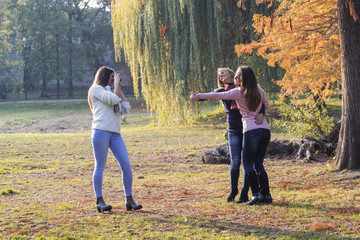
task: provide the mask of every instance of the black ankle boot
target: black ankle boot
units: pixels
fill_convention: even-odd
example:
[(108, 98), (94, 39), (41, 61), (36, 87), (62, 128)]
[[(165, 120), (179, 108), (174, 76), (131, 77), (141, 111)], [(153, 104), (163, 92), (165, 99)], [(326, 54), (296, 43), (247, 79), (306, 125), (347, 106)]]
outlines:
[(247, 203), (245, 204), (248, 205), (252, 205), (260, 203), (263, 199), (263, 196), (260, 191), (258, 176), (257, 176), (256, 172), (250, 172), (246, 174), (246, 179), (248, 182), (252, 191), (253, 198)]
[(271, 194), (266, 194), (268, 195), (264, 195), (263, 198), (262, 203), (266, 204), (270, 204), (274, 201), (273, 200), (271, 196)]
[(253, 195), (252, 199), (248, 202), (247, 201), (246, 205), (251, 205), (258, 204), (262, 203), (262, 202), (264, 199), (263, 194), (262, 196), (261, 192), (260, 192), (253, 194)]
[(228, 197), (227, 198), (227, 202), (232, 202), (234, 201), (236, 196), (238, 193), (239, 192), (237, 188), (236, 189), (232, 189)]
[(244, 203), (248, 201), (249, 201), (248, 194), (248, 190), (246, 190), (242, 189), (239, 200), (235, 202), (239, 204), (240, 203)]
[(131, 194), (130, 196), (127, 196), (126, 199), (126, 207), (127, 211), (136, 210), (138, 210), (142, 208), (142, 205), (141, 204), (137, 204), (133, 199)]
[(112, 206), (111, 205), (107, 205), (103, 199), (103, 197), (97, 197), (96, 200), (96, 205), (98, 212), (110, 211), (112, 208)]
[(263, 197), (262, 203), (267, 204), (271, 204), (273, 200), (270, 194), (269, 183), (268, 176), (266, 172), (259, 172), (258, 174), (259, 182), (261, 190), (261, 192), (264, 198)]

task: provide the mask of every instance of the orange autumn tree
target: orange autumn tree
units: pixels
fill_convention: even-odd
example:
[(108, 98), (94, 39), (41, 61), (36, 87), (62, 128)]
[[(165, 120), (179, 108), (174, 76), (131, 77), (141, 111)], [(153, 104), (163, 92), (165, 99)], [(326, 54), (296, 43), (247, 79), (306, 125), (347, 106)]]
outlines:
[(256, 14), (253, 18), (253, 26), (256, 32), (260, 37), (260, 41), (254, 41), (248, 44), (239, 44), (235, 46), (235, 52), (240, 56), (243, 54), (258, 54), (267, 60), (270, 66), (277, 64), (286, 70), (284, 77), (275, 81), (281, 88), (282, 95), (286, 96), (290, 95), (294, 97), (305, 94), (307, 97), (322, 101), (338, 91), (337, 86), (341, 79), (340, 58), (340, 44), (338, 26), (336, 12), (336, 0), (311, 0), (307, 1), (299, 0), (258, 0), (256, 4), (268, 4), (268, 7), (273, 9), (271, 16), (267, 16)]

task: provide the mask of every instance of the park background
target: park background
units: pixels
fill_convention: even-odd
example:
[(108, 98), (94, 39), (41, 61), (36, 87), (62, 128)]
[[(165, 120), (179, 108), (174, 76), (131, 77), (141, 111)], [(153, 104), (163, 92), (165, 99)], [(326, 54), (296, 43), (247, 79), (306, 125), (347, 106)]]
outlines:
[[(337, 1), (249, 1), (213, 0), (191, 1), (81, 1), (5, 0), (1, 2), (0, 62), (0, 131), (1, 217), (0, 232), (4, 239), (132, 239), (355, 239), (360, 236), (359, 181), (359, 152), (357, 115), (359, 87), (358, 38), (354, 37), (350, 56), (341, 44), (348, 40), (340, 33), (347, 28), (341, 18), (346, 15), (351, 31), (343, 31), (352, 36), (359, 36), (359, 3), (349, 0)], [(189, 91), (205, 92), (216, 89), (216, 68), (229, 67), (235, 70), (240, 65), (248, 65), (253, 68), (272, 105), (267, 117), (271, 127), (273, 140), (296, 142), (309, 140), (330, 146), (331, 153), (312, 148), (312, 158), (303, 158), (295, 152), (266, 157), (266, 165), (269, 175), (274, 204), (266, 206), (247, 206), (224, 202), (229, 190), (228, 165), (208, 165), (201, 161), (204, 152), (225, 144), (226, 125), (223, 107), (217, 102), (211, 101), (194, 104), (189, 103)], [(120, 170), (114, 159), (109, 158), (104, 185), (105, 199), (115, 207), (111, 214), (96, 214), (91, 179), (93, 167), (93, 159), (90, 139), (91, 113), (87, 105), (86, 96), (96, 70), (103, 65), (111, 66), (124, 76), (125, 91), (133, 107), (122, 123), (122, 135), (127, 145), (134, 172), (134, 191), (138, 200), (145, 207), (140, 212), (125, 212)], [(335, 132), (343, 144), (328, 141), (330, 135)], [(347, 126), (353, 135), (342, 133), (340, 126)], [(347, 144), (346, 138), (352, 139), (352, 143)]]

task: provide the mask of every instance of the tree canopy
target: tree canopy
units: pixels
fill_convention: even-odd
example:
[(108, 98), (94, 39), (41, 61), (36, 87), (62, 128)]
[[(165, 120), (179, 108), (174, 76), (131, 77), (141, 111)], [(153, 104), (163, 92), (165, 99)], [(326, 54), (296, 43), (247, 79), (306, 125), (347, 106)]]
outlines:
[(16, 11), (17, 13), (16, 4), (11, 0), (2, 0), (0, 7), (0, 71), (0, 77), (1, 75), (0, 84), (0, 98), (9, 90), (13, 90), (17, 83), (13, 80), (18, 72), (20, 64), (20, 59), (15, 59), (14, 57), (19, 51), (19, 49), (15, 47), (16, 39)]
[(336, 0), (313, 0), (309, 1), (295, 0), (264, 0), (257, 3), (270, 2), (269, 6), (276, 5), (270, 16), (267, 16), (258, 14), (254, 15), (254, 28), (260, 39), (247, 44), (238, 44), (235, 48), (238, 55), (247, 54), (252, 54), (255, 49), (258, 55), (267, 59), (269, 65), (273, 66), (276, 62), (286, 71), (284, 77), (277, 82), (282, 88), (282, 93), (285, 95), (298, 96), (302, 94), (306, 94), (313, 97), (317, 100), (321, 100), (334, 94), (339, 90), (336, 83), (339, 83), (341, 78), (340, 61), (340, 47), (338, 25), (336, 11)]
[[(58, 83), (57, 86), (59, 91), (60, 81), (68, 83), (68, 97), (73, 98), (73, 87), (72, 83), (74, 79), (82, 80), (82, 71), (78, 69), (73, 69), (74, 66), (87, 65), (95, 71), (100, 65), (100, 60), (105, 52), (113, 49), (112, 36), (112, 31), (110, 21), (110, 12), (107, 8), (109, 3), (105, 0), (98, 1), (96, 7), (89, 6), (89, 0), (6, 0), (6, 4), (13, 7), (11, 23), (16, 34), (11, 46), (20, 50), (18, 54), (22, 57), (24, 70), (24, 89), (26, 94), (27, 89), (35, 86), (40, 81), (42, 85), (42, 92), (41, 96), (45, 97), (44, 91), (46, 91), (49, 80), (56, 79)], [(8, 16), (9, 8), (0, 10), (0, 14), (4, 14)], [(6, 28), (8, 32), (12, 30), (7, 23)], [(7, 69), (14, 70), (13, 66)]]

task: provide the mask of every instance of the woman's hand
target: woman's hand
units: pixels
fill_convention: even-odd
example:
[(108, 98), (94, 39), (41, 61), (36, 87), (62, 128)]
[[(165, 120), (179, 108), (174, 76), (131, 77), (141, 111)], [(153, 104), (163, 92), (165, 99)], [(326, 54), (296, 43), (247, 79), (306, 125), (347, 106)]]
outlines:
[(255, 123), (259, 125), (263, 123), (264, 119), (264, 114), (263, 113), (259, 113), (255, 118)]
[(123, 102), (127, 102), (127, 100), (123, 92), (121, 87), (121, 83), (122, 79), (119, 73), (116, 73), (114, 77), (114, 92)]
[(117, 87), (119, 87), (121, 90), (121, 83), (122, 79), (119, 73), (115, 73), (114, 78), (114, 88)]
[(190, 95), (190, 101), (192, 102), (199, 101), (199, 95), (193, 92), (191, 92)]

